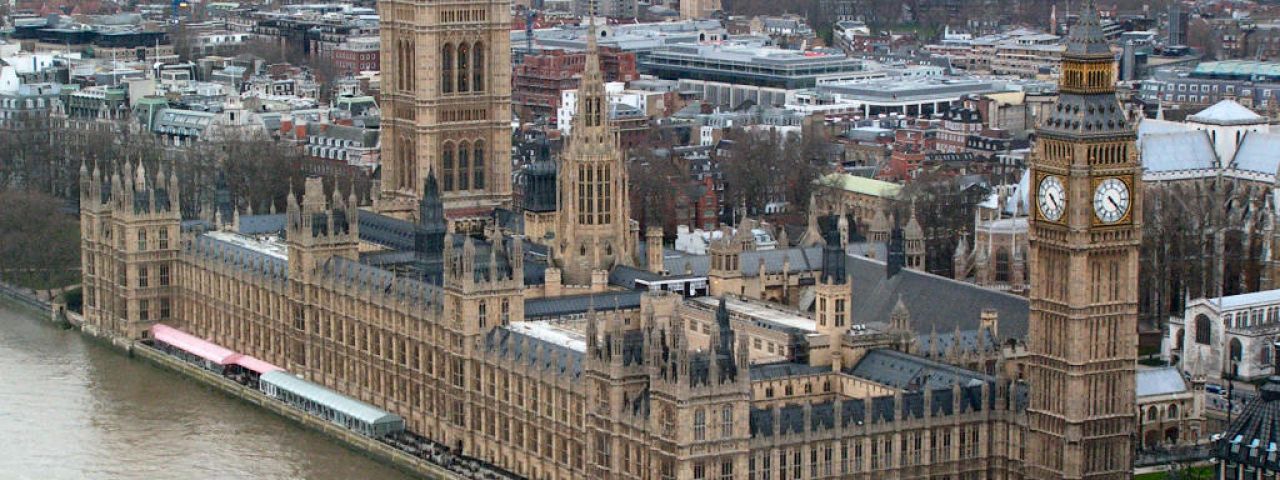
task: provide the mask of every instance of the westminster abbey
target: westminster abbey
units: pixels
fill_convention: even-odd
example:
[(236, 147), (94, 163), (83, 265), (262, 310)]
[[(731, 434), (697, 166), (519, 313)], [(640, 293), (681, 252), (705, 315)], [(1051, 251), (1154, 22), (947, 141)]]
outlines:
[[(1067, 226), (1111, 232), (1089, 264), (1128, 276), (1136, 269), (1129, 228), (1140, 220), (1123, 214), (1092, 222), (1083, 208), (1034, 221), (1031, 301), (909, 268), (902, 230), (895, 227), (875, 256), (852, 253), (847, 219), (835, 215), (814, 219), (820, 240), (757, 251), (748, 232), (723, 232), (701, 256), (662, 249), (661, 231), (640, 232), (628, 218), (626, 167), (608, 118), (597, 62), (587, 61), (576, 123), (552, 182), (536, 182), (526, 198), (549, 198), (556, 210), (537, 212), (537, 235), (527, 235), (508, 205), (504, 169), (489, 161), (505, 142), (487, 130), (437, 127), (433, 109), (506, 102), (509, 92), (505, 72), (507, 13), (501, 2), (470, 0), (440, 4), (404, 0), (385, 3), (398, 27), (383, 29), (384, 77), (393, 87), (383, 159), (394, 164), (381, 208), (362, 208), (356, 198), (312, 178), (288, 199), (285, 214), (231, 214), (212, 221), (181, 218), (175, 178), (134, 165), (81, 169), (85, 328), (138, 340), (158, 321), (255, 357), (403, 417), (409, 430), (525, 478), (689, 480), (851, 478), (1011, 479), (1115, 476), (1129, 459), (1098, 461), (1098, 449), (1128, 452), (1118, 410), (1062, 408), (1077, 381), (1133, 389), (1123, 347), (1082, 377), (1042, 321), (1073, 328), (1093, 320), (1131, 330), (1132, 290), (1106, 291), (1109, 316), (1100, 320), (1062, 298), (1062, 285), (1035, 286), (1043, 275), (1067, 278), (1061, 255), (1094, 255), (1067, 244), (1093, 241)], [(1081, 151), (1073, 141), (1127, 145), (1126, 127), (1106, 116), (1111, 68), (1092, 46), (1096, 16), (1086, 14), (1065, 57), (1078, 54), (1090, 80), (1064, 84), (1062, 125), (1049, 132), (1059, 149)], [(1092, 180), (1067, 167), (1072, 158), (1054, 156), (1034, 169), (1036, 176), (1063, 175), (1068, 202), (1083, 202)], [(448, 13), (450, 19), (500, 25), (504, 33), (473, 38), (410, 26)], [(1115, 135), (1077, 136), (1074, 110), (1090, 108)], [(1135, 185), (1125, 156), (1097, 171)], [(480, 228), (458, 226), (455, 217), (491, 218)], [(1106, 434), (1080, 444), (1080, 428)]]

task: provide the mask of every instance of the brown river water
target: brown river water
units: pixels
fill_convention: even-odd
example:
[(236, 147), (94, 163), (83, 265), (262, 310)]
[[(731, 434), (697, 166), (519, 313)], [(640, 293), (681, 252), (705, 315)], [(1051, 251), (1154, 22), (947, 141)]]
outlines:
[(135, 360), (84, 338), (77, 331), (60, 329), (33, 312), (0, 301), (0, 480), (121, 479), (225, 479), (402, 480), (410, 477), (310, 431), (182, 377)]

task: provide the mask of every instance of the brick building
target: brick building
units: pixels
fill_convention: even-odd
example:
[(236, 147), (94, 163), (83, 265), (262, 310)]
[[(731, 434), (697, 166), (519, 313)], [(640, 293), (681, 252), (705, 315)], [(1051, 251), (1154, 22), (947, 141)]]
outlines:
[[(535, 55), (525, 55), (523, 63), (514, 67), (512, 91), (513, 103), (518, 112), (540, 116), (549, 117), (554, 116), (561, 103), (561, 91), (577, 89), (587, 54), (580, 52), (567, 52), (563, 50), (553, 50)], [(600, 49), (600, 66), (606, 80), (610, 82), (629, 82), (639, 78), (634, 53), (606, 47)]]

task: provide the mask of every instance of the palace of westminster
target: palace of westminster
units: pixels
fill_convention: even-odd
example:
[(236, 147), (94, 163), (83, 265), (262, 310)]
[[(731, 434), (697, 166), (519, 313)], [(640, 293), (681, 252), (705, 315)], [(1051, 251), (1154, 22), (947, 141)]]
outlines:
[(534, 479), (1081, 478), (1127, 478), (1132, 474), (1138, 261), (1142, 203), (1133, 133), (1115, 98), (1112, 57), (1091, 7), (1073, 28), (1063, 58), (1061, 98), (1040, 127), (1031, 168), (1037, 206), (1030, 222), (1030, 295), (1022, 297), (920, 272), (918, 225), (896, 228), (867, 255), (856, 254), (846, 215), (813, 216), (803, 241), (769, 250), (755, 250), (749, 228), (723, 232), (702, 256), (663, 249), (661, 229), (640, 231), (628, 217), (628, 177), (608, 108), (592, 35), (571, 138), (547, 182), (528, 182), (524, 211), (511, 212), (509, 10), (504, 1), (379, 0), (384, 77), (381, 195), (368, 208), (311, 178), (299, 194), (289, 193), (286, 214), (221, 214), (215, 222), (181, 218), (176, 178), (135, 166), (81, 169), (81, 202), (86, 329), (142, 339), (156, 322), (169, 324), (405, 417), (408, 429), (519, 475)]

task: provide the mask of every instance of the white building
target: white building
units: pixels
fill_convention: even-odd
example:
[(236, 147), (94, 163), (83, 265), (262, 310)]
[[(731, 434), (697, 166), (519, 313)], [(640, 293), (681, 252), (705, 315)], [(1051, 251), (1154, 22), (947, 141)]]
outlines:
[(1162, 346), (1162, 356), (1185, 373), (1195, 376), (1203, 375), (1209, 378), (1226, 378), (1255, 379), (1275, 374), (1276, 343), (1280, 338), (1280, 289), (1222, 297), (1197, 299), (1189, 303), (1182, 318), (1171, 319)]
[(1231, 100), (1224, 100), (1190, 117), (1183, 123), (1154, 119), (1143, 120), (1138, 127), (1138, 144), (1141, 151), (1145, 182), (1156, 182), (1209, 177), (1220, 175), (1230, 178), (1256, 181), (1270, 185), (1276, 182), (1277, 169), (1280, 165), (1280, 134), (1272, 133), (1266, 118)]

